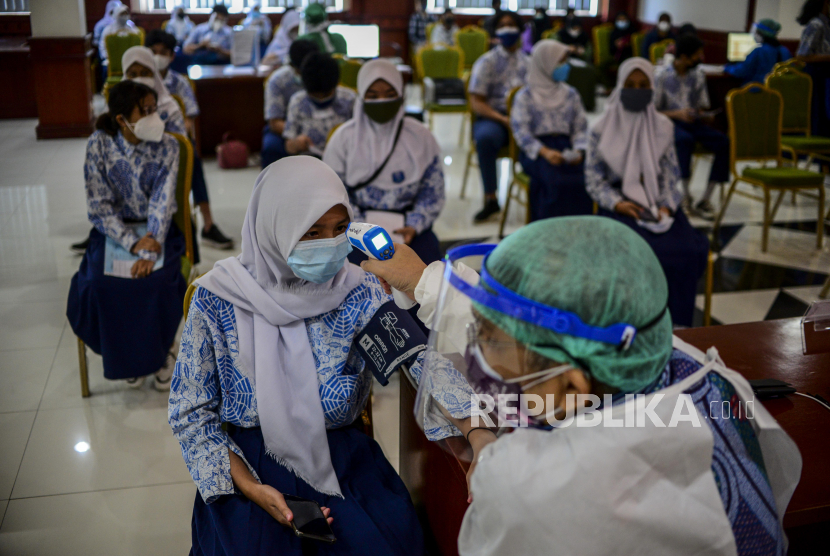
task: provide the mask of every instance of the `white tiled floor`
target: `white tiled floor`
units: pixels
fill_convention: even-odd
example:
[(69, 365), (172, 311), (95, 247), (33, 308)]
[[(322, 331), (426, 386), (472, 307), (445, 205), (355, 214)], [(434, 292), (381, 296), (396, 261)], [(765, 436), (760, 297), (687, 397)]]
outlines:
[[(80, 261), (67, 247), (88, 234), (82, 169), (86, 140), (35, 141), (35, 120), (0, 121), (0, 410), (0, 554), (26, 555), (147, 554), (182, 554), (188, 551), (192, 502), (195, 491), (166, 421), (166, 395), (146, 388), (137, 391), (103, 379), (100, 358), (90, 353), (91, 399), (80, 398), (76, 340), (64, 318), (68, 284)], [(433, 229), (442, 240), (496, 236), (497, 222), (474, 227), (470, 221), (483, 202), (477, 168), (471, 168), (466, 199), (459, 199), (468, 144), (458, 147), (459, 115), (437, 115), (435, 133), (444, 152), (448, 203)], [(205, 166), (215, 221), (238, 242), (241, 225), (258, 168), (222, 172), (211, 160)], [(398, 380), (385, 387), (375, 386), (373, 407), (375, 436), (392, 464), (398, 468)], [(795, 268), (827, 270), (830, 254), (809, 248), (812, 235), (778, 229), (771, 236), (771, 257), (788, 259)], [(762, 319), (761, 308), (776, 292), (759, 291), (730, 299), (715, 296), (714, 317), (725, 322)], [(761, 222), (760, 203), (736, 196), (725, 222)], [(748, 227), (731, 247), (735, 257), (757, 257), (757, 227)], [(796, 208), (785, 203), (776, 220), (803, 220), (816, 218), (810, 199), (800, 200)], [(200, 271), (207, 271), (217, 259), (237, 254), (203, 247)], [(701, 193), (709, 162), (701, 161), (691, 191)], [(511, 211), (507, 231), (518, 229), (523, 219), (519, 206)], [(506, 195), (509, 166), (505, 160), (501, 167), (501, 199)], [(818, 291), (795, 288), (797, 298), (813, 298)], [(91, 446), (85, 453), (74, 449), (81, 441)]]

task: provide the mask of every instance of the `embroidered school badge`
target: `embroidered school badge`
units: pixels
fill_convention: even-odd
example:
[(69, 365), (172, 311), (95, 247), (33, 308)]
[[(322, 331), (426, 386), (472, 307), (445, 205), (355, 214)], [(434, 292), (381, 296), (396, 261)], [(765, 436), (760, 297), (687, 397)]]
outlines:
[(397, 171), (392, 174), (392, 178), (394, 183), (401, 183), (403, 182), (405, 178), (405, 174), (401, 171)]

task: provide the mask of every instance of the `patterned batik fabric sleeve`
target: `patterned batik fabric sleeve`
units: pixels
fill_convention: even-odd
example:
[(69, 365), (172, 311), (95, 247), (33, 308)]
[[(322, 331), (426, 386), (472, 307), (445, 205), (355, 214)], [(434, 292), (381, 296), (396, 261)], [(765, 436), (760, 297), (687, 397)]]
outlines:
[(674, 212), (680, 204), (684, 194), (678, 186), (680, 178), (680, 169), (675, 148), (673, 144), (660, 159), (660, 169), (658, 177), (658, 183), (660, 194), (657, 202), (659, 207), (666, 207)]
[(514, 103), (511, 112), (511, 126), (515, 140), (518, 145), (528, 158), (536, 160), (543, 145), (533, 134), (532, 124), (535, 116), (532, 102), (532, 98), (529, 90), (526, 86), (518, 92), (514, 98)]
[(290, 98), (286, 112), (286, 119), (283, 131), (282, 137), (286, 140), (294, 139), (301, 134), (301, 126), (302, 116), (300, 113), (301, 98), (305, 98), (303, 94), (297, 93)]
[(707, 85), (706, 75), (699, 67), (694, 70), (695, 85), (697, 104), (696, 109), (701, 110), (708, 110), (711, 106)]
[(655, 70), (654, 77), (653, 96), (655, 107), (658, 111), (665, 111), (669, 109), (668, 104), (668, 99), (666, 98), (665, 83), (665, 70), (659, 68)]
[(198, 102), (193, 89), (190, 85), (185, 76), (175, 73), (173, 78), (176, 83), (175, 91), (182, 99), (185, 106), (186, 116), (189, 118), (196, 118), (200, 113)]
[(808, 56), (817, 52), (815, 45), (818, 41), (820, 43), (822, 26), (820, 22), (817, 18), (813, 18), (804, 29), (796, 55), (799, 56)]
[(186, 135), (186, 130), (184, 118), (176, 102), (176, 109), (164, 110), (160, 110), (160, 115), (165, 124), (165, 132)]
[(210, 504), (223, 495), (233, 494), (235, 490), (231, 474), (229, 449), (243, 459), (252, 475), (259, 481), (258, 477), (238, 447), (222, 429), (219, 411), (222, 400), (221, 396), (219, 360), (230, 364), (227, 342), (215, 343), (214, 337), (220, 338), (215, 323), (219, 321), (210, 295), (202, 295), (198, 289), (191, 303), (181, 340), (181, 345), (172, 380), (168, 408), (168, 419), (174, 435), (179, 442), (185, 463), (205, 503)]
[(285, 97), (282, 93), (281, 73), (278, 71), (272, 74), (267, 83), (265, 94), (265, 119), (270, 120), (275, 119), (282, 120), (286, 120), (286, 104)]
[(179, 156), (180, 151), (178, 142), (175, 138), (165, 135), (159, 146), (161, 157), (160, 164), (146, 165), (142, 172), (155, 171), (155, 175), (152, 179), (151, 195), (148, 210), (148, 230), (159, 243), (164, 243), (177, 207), (176, 198), (176, 191), (178, 178)]
[[(92, 225), (101, 233), (114, 240), (126, 250), (130, 251), (139, 238), (131, 229), (126, 226), (118, 213), (117, 202), (117, 196), (108, 179), (106, 165), (106, 150), (115, 148), (115, 141), (101, 131), (93, 133), (88, 142), (84, 170), (88, 217)], [(119, 173), (117, 177), (123, 179), (131, 179), (130, 173)], [(128, 164), (125, 160), (122, 164)]]
[(571, 133), (570, 131), (572, 146), (573, 150), (587, 152), (588, 144), (588, 125), (585, 110), (578, 92), (573, 88), (569, 96), (571, 104), (573, 117), (571, 123)]
[(486, 97), (488, 96), (489, 84), (489, 65), (490, 52), (480, 57), (474, 64), (472, 68), (468, 88), (468, 92)]
[(589, 136), (589, 141), (586, 159), (585, 170), (585, 181), (586, 189), (591, 198), (603, 208), (609, 211), (613, 211), (615, 206), (624, 199), (619, 190), (612, 187), (608, 179), (610, 169), (598, 153), (599, 134), (595, 132), (591, 132)]
[(418, 235), (431, 227), (443, 208), (445, 201), (445, 188), (443, 168), (439, 156), (435, 156), (433, 160), (424, 173), (421, 180), (421, 185), (415, 198), (413, 210), (407, 213), (405, 221), (407, 226), (414, 228)]

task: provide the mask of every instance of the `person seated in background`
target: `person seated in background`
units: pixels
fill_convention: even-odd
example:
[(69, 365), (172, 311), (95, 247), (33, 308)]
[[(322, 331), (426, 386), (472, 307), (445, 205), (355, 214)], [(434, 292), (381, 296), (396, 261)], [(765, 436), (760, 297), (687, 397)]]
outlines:
[[(156, 60), (152, 50), (146, 47), (135, 46), (127, 50), (121, 60), (125, 71), (124, 78), (139, 82), (152, 87), (157, 94), (158, 102), (158, 112), (165, 125), (165, 131), (187, 136), (186, 123), (178, 102), (172, 97), (156, 67)], [(194, 203), (198, 206), (203, 218), (204, 226), (201, 232), (201, 238), (203, 242), (218, 249), (232, 249), (233, 241), (222, 233), (213, 221), (209, 202), (203, 165), (194, 145), (193, 150), (193, 169), (191, 189)]]
[(248, 13), (241, 23), (243, 29), (254, 29), (258, 32), (260, 48), (263, 50), (266, 49), (272, 37), (272, 27), (270, 19), (261, 12), (262, 0), (255, 0), (251, 5)]
[(570, 69), (567, 61), (569, 52), (568, 46), (550, 39), (541, 41), (534, 46), (531, 56), (526, 85), (516, 93), (510, 117), (514, 138), (521, 151), (520, 160), (523, 170), (531, 177), (529, 200), (532, 221), (550, 217), (588, 214), (592, 214), (592, 202), (585, 191), (584, 170), (584, 154), (587, 147), (587, 121), (579, 94), (574, 88), (565, 83)]
[(115, 21), (113, 15), (113, 10), (123, 3), (119, 0), (109, 0), (106, 5), (104, 16), (95, 24), (93, 32), (93, 41), (92, 46), (96, 49), (100, 49), (102, 35), (105, 28)]
[(530, 23), (532, 28), (532, 44), (536, 44), (540, 40), (542, 40), (542, 36), (544, 32), (552, 29), (552, 23), (550, 17), (548, 16), (545, 7), (537, 6), (535, 10), (534, 16)]
[[(709, 125), (714, 117), (705, 113), (710, 107), (705, 73), (697, 66), (703, 61), (703, 42), (695, 35), (681, 35), (676, 42), (676, 54), (672, 63), (660, 66), (655, 70), (654, 85), (654, 104), (659, 111), (671, 118), (674, 124), (675, 145), (680, 166), (684, 197), (684, 208), (695, 212), (703, 218), (713, 219), (715, 211), (710, 199), (716, 184), (729, 182), (729, 141), (727, 136)], [(692, 157), (697, 143), (714, 155), (706, 190), (696, 205), (689, 192)]]
[(451, 9), (446, 8), (439, 21), (433, 28), (431, 34), (429, 42), (432, 44), (436, 44), (440, 43), (453, 46), (455, 34), (460, 29), (456, 23), (455, 17)]
[(182, 45), (187, 39), (194, 28), (194, 24), (186, 14), (183, 6), (177, 6), (173, 11), (165, 29), (166, 32), (171, 34), (175, 37), (177, 45)]
[(300, 71), (304, 90), (295, 93), (289, 101), (283, 133), (286, 152), (291, 155), (306, 154), (322, 157), (329, 134), (336, 127), (351, 118), (356, 97), (355, 92), (347, 88), (338, 86), (340, 72), (338, 62), (326, 53), (316, 52), (307, 55), (302, 63)]
[[(310, 157), (289, 157), (270, 165), (258, 176), (247, 210), (241, 255), (219, 261), (210, 272), (198, 279), (184, 329), (169, 400), (169, 422), (197, 488), (192, 515), (192, 554), (232, 554), (236, 556), (298, 556), (312, 554), (351, 554), (365, 556), (423, 556), (425, 540), (407, 489), (376, 441), (363, 432), (361, 415), (370, 395), (374, 376), (354, 345), (380, 308), (392, 300), (375, 277), (346, 261), (351, 247), (344, 234), (353, 216), (347, 193), (338, 177), (325, 163)], [(337, 540), (334, 546), (296, 537), (290, 526), (295, 517), (284, 499), (290, 495), (318, 502)], [(424, 354), (411, 365), (420, 374)], [(321, 264), (306, 264), (310, 251)]]
[(413, 55), (416, 50), (427, 43), (426, 26), (435, 21), (434, 17), (426, 13), (421, 0), (414, 0), (415, 10), (410, 17), (408, 27), (408, 36), (412, 50)]
[(491, 46), (495, 46), (501, 43), (496, 36), (496, 28), (502, 14), (501, 4), (501, 0), (492, 0), (491, 5), (494, 13), (486, 18), (485, 19), (482, 25), (483, 29), (487, 32), (490, 37)]
[(300, 14), (292, 8), (285, 11), (282, 16), (279, 26), (272, 41), (268, 46), (261, 62), (266, 65), (277, 66), (284, 64), (289, 63), (289, 50), (292, 44), (296, 39), (298, 35), (301, 18)]
[(289, 51), (290, 64), (281, 67), (270, 75), (265, 86), (265, 101), (264, 112), (267, 122), (263, 130), (263, 140), (261, 154), (261, 165), (263, 169), (275, 161), (289, 155), (286, 151), (283, 136), (286, 121), (287, 107), (292, 96), (303, 89), (301, 74), (302, 63), (308, 55), (319, 52), (316, 43), (306, 40), (296, 40), (291, 45)]
[(582, 20), (576, 17), (567, 20), (567, 26), (564, 25), (557, 33), (557, 37), (559, 42), (571, 48), (571, 55), (586, 61), (587, 62), (593, 62), (587, 58), (588, 48), (590, 44), (590, 38), (583, 26)]
[(675, 40), (676, 36), (673, 31), (672, 26), (672, 22), (670, 14), (663, 12), (659, 16), (657, 25), (650, 30), (644, 37), (641, 52), (636, 54), (642, 56), (643, 58), (650, 59), (650, 49), (651, 45), (665, 40)]
[(496, 25), (495, 35), (500, 44), (483, 55), (473, 65), (468, 89), (471, 107), (477, 116), (472, 131), (476, 147), (484, 193), (484, 208), (474, 216), (474, 223), (484, 222), (500, 212), (497, 197), (497, 157), (500, 149), (508, 145), (510, 120), (507, 116), (506, 100), (511, 89), (525, 85), (528, 68), (528, 56), (520, 49), (521, 19), (515, 12), (500, 11), (500, 18)]
[(616, 16), (613, 30), (610, 35), (610, 53), (617, 63), (620, 63), (633, 55), (632, 49), (631, 38), (632, 33), (636, 31), (636, 27), (625, 11), (619, 11)]
[(195, 138), (195, 119), (200, 113), (195, 93), (187, 77), (171, 69), (170, 65), (175, 57), (176, 39), (174, 35), (159, 29), (154, 29), (148, 33), (145, 39), (145, 46), (152, 50), (155, 66), (159, 73), (166, 88), (171, 95), (177, 95), (185, 106), (184, 118), (187, 135), (191, 138)]
[(121, 36), (130, 34), (139, 35), (140, 31), (130, 19), (130, 11), (128, 7), (120, 3), (112, 9), (113, 22), (106, 26), (102, 32), (99, 47), (99, 54), (103, 70), (105, 76), (107, 74), (106, 69), (108, 66), (108, 57), (106, 45), (106, 37), (110, 35), (119, 35)]
[(312, 41), (316, 43), (320, 51), (329, 54), (347, 54), (347, 44), (345, 39), (341, 34), (335, 33), (330, 33), (328, 30), (329, 22), (327, 13), (324, 5), (319, 3), (310, 4), (305, 10), (304, 15), (306, 26), (306, 33), (300, 36), (299, 38)]
[(778, 41), (777, 35), (781, 28), (779, 23), (771, 19), (762, 19), (754, 24), (753, 29), (755, 39), (759, 46), (752, 50), (743, 62), (729, 64), (725, 67), (724, 72), (742, 79), (744, 84), (751, 82), (764, 83), (766, 77), (777, 63), (788, 60), (792, 57), (790, 51)]
[(227, 24), (229, 15), (227, 7), (222, 4), (216, 4), (213, 8), (209, 20), (196, 26), (186, 40), (183, 46), (183, 52), (192, 57), (191, 63), (195, 65), (215, 65), (228, 64), (230, 60), (230, 53), (232, 45), (232, 28)]
[(611, 217), (629, 226), (649, 243), (663, 268), (668, 284), (668, 307), (675, 325), (692, 326), (698, 281), (705, 271), (708, 252), (708, 239), (691, 226), (683, 211), (678, 209), (683, 195), (676, 186), (680, 171), (674, 143), (674, 128), (670, 119), (657, 111), (653, 99), (654, 76), (652, 63), (643, 58), (636, 57), (623, 62), (618, 71), (617, 85), (609, 97), (603, 114), (590, 130), (585, 175), (587, 192), (600, 207), (600, 215)]
[[(109, 90), (108, 111), (100, 116), (88, 141), (84, 169), (88, 216), (94, 228), (90, 234), (90, 243), (77, 273), (72, 277), (66, 314), (73, 331), (89, 348), (103, 357), (104, 377), (111, 380), (126, 379), (131, 387), (140, 388), (146, 377), (155, 373), (154, 387), (159, 390), (169, 389), (175, 357), (171, 351), (182, 315), (182, 305), (187, 285), (181, 271), (181, 258), (185, 253), (185, 238), (172, 220), (176, 210), (176, 192), (180, 152), (177, 140), (164, 132), (164, 125), (157, 111), (156, 92), (146, 85), (129, 80), (117, 83)], [(129, 270), (132, 280), (107, 274), (106, 262), (117, 255), (119, 248), (138, 257)]]
[[(403, 227), (389, 231), (401, 235), (404, 241), (428, 264), (441, 258), (439, 241), (431, 228), (445, 204), (445, 187), (440, 148), (430, 130), (415, 119), (405, 117), (403, 77), (393, 63), (379, 58), (364, 64), (357, 75), (358, 97), (354, 111), (354, 117), (336, 130), (326, 147), (323, 159), (340, 177), (349, 193), (350, 202), (358, 221), (366, 221), (366, 211), (387, 211), (402, 214)], [(355, 249), (348, 259), (358, 265), (367, 256)]]

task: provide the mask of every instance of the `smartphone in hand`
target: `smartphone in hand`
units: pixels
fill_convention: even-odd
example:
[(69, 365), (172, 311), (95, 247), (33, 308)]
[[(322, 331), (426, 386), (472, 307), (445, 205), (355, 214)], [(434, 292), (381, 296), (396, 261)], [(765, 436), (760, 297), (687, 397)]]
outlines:
[(293, 514), (293, 519), (290, 523), (295, 533), (298, 537), (316, 540), (331, 544), (337, 540), (332, 531), (325, 516), (322, 511), (318, 503), (312, 500), (286, 494), (284, 496), (286, 504)]

